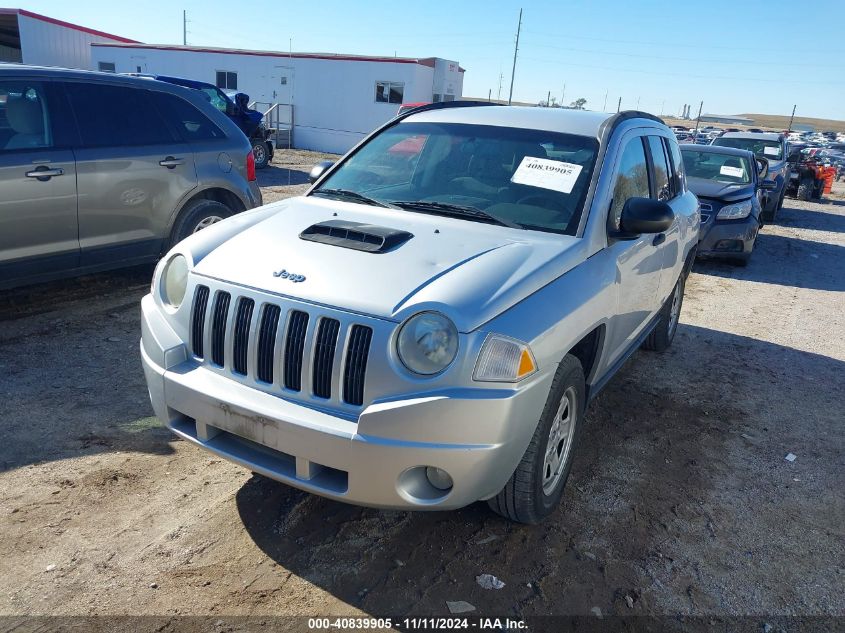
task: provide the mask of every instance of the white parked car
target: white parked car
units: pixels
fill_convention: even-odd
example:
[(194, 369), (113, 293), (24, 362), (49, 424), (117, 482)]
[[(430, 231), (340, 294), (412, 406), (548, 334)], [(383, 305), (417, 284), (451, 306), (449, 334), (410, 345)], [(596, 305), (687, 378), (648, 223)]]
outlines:
[(502, 107), (453, 102), (426, 106), (395, 118), (332, 166), (315, 168), (316, 183), (305, 196), (269, 205), (214, 225), (181, 242), (161, 261), (142, 306), (142, 358), (153, 406), (158, 416), (180, 437), (263, 475), (332, 499), (382, 508), (451, 509), (485, 499), (499, 513), (516, 521), (534, 523), (553, 511), (561, 497), (588, 403), (639, 346), (661, 351), (671, 343), (677, 327), (685, 281), (699, 237), (698, 201), (686, 188), (680, 151), (672, 133), (659, 119), (639, 113), (606, 114), (563, 109)]

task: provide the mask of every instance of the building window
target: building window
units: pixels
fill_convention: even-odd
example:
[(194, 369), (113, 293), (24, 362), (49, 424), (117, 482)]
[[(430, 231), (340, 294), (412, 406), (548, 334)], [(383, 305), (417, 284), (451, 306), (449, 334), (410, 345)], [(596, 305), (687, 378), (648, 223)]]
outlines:
[(101, 72), (105, 72), (116, 73), (116, 68), (115, 63), (111, 62), (98, 62), (98, 70)]
[(404, 84), (402, 83), (384, 82), (376, 82), (375, 101), (380, 103), (403, 104)]
[(216, 71), (216, 85), (218, 88), (225, 89), (237, 90), (237, 72), (221, 71)]

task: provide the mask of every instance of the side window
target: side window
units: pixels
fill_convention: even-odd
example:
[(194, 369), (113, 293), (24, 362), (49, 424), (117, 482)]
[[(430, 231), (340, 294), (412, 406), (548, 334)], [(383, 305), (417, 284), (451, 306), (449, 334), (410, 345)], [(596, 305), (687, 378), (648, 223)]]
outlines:
[(638, 136), (630, 139), (623, 150), (613, 191), (613, 196), (609, 218), (609, 225), (612, 230), (619, 230), (621, 213), (623, 206), (628, 199), (634, 197), (650, 197), (648, 172), (642, 137)]
[(211, 140), (225, 138), (224, 132), (203, 113), (192, 104), (178, 96), (162, 92), (152, 91), (150, 95), (161, 112), (163, 116), (177, 128), (185, 139), (191, 142)]
[(670, 200), (672, 196), (670, 187), (669, 176), (670, 172), (660, 136), (648, 136), (647, 141), (649, 145), (654, 171), (656, 198), (661, 201), (666, 201)]
[(52, 147), (51, 123), (43, 86), (40, 82), (22, 81), (5, 81), (0, 81), (0, 152)]
[(376, 86), (375, 101), (383, 103), (402, 104), (404, 97), (404, 83), (386, 82), (376, 82)]
[(663, 139), (668, 148), (673, 169), (673, 191), (675, 196), (682, 195), (686, 190), (685, 169), (684, 164), (678, 144), (669, 140)]
[(172, 143), (176, 140), (164, 121), (153, 107), (148, 90), (103, 84), (74, 82), (65, 84), (77, 121), (83, 145), (89, 147), (120, 146), (140, 146)]
[(216, 85), (218, 88), (225, 89), (237, 90), (237, 73), (229, 71), (216, 71)]

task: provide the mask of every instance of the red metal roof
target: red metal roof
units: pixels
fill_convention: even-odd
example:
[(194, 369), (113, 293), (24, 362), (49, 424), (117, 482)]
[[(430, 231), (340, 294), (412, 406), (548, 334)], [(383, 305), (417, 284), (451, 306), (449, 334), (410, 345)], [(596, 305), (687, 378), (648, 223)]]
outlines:
[(138, 41), (111, 34), (60, 20), (32, 12), (24, 9), (6, 8), (0, 8), (0, 14), (15, 14), (24, 16), (67, 28), (93, 35), (106, 38), (124, 43), (138, 43)]
[(158, 45), (138, 43), (117, 44), (105, 43), (92, 43), (93, 46), (163, 50), (212, 53), (269, 57), (308, 59), (322, 59), (410, 64), (417, 64), (433, 68), (435, 64), (435, 58), (411, 58), (322, 53), (294, 53), (275, 51), (261, 51), (242, 49), (172, 45)]

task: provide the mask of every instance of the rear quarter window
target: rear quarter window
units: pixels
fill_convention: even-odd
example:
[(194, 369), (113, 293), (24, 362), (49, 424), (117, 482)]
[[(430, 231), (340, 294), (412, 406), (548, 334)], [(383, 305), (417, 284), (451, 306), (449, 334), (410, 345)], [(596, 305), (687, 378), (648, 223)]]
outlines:
[(151, 96), (164, 118), (176, 128), (184, 139), (189, 142), (206, 141), (225, 138), (225, 133), (207, 116), (194, 105), (178, 96), (163, 92), (152, 91)]

